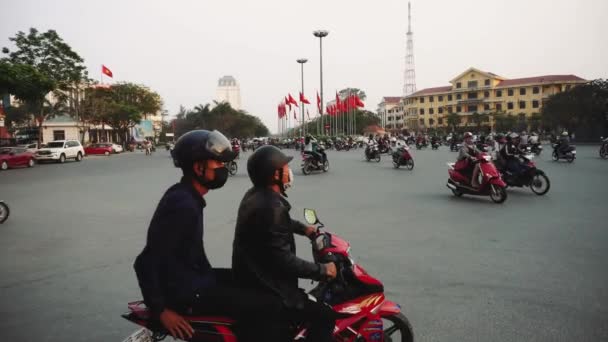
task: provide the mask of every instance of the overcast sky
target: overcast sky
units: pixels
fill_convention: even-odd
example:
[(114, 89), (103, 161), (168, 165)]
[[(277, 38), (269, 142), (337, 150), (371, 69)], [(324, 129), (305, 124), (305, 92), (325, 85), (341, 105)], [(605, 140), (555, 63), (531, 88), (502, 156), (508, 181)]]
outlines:
[[(276, 131), (276, 105), (288, 91), (296, 97), (300, 87), (300, 69), (295, 60), (301, 57), (310, 59), (305, 66), (305, 93), (311, 100), (313, 114), (315, 93), (319, 87), (319, 43), (311, 31), (325, 28), (331, 32), (324, 40), (324, 87), (326, 100), (334, 95), (335, 91), (348, 86), (361, 88), (369, 95), (365, 106), (374, 112), (382, 96), (397, 96), (402, 94), (407, 21), (407, 1), (380, 0), (370, 1), (314, 0), (302, 1), (268, 0), (213, 1), (209, 0), (184, 1), (74, 0), (21, 0), (3, 2), (0, 24), (0, 46), (7, 46), (9, 37), (32, 26), (41, 30), (54, 29), (84, 58), (92, 78), (99, 78), (101, 63), (113, 70), (115, 81), (128, 81), (145, 84), (161, 94), (168, 112), (175, 114), (180, 104), (189, 107), (212, 101), (219, 77), (232, 74), (240, 84), (243, 108), (260, 117), (272, 131)], [(447, 85), (449, 80), (471, 66), (509, 78), (554, 74), (573, 74), (587, 79), (608, 78), (608, 0), (413, 0), (412, 5), (417, 88)]]

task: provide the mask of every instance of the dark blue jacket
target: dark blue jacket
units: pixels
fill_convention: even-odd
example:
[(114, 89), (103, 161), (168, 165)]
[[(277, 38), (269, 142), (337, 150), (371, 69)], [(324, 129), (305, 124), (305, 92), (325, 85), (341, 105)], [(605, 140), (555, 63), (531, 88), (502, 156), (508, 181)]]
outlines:
[(203, 209), (206, 204), (203, 198), (187, 179), (182, 179), (182, 181), (170, 187), (165, 193), (159, 203), (149, 226), (146, 245), (136, 260), (134, 266), (145, 303), (156, 316), (167, 307), (172, 307), (182, 303), (191, 301), (196, 292), (216, 285), (211, 266), (205, 253), (203, 242)]

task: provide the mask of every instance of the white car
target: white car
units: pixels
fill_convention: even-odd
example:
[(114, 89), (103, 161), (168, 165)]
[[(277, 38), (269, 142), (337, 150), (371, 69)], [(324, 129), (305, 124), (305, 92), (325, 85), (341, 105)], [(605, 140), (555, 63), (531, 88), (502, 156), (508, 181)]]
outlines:
[(118, 144), (113, 143), (112, 145), (112, 149), (114, 153), (122, 153), (124, 150), (122, 146)]
[(24, 148), (29, 152), (35, 154), (39, 148), (37, 143), (31, 143), (29, 144), (25, 144), (19, 145), (16, 147)]
[(45, 161), (52, 160), (60, 163), (64, 163), (66, 159), (73, 159), (78, 162), (82, 160), (85, 155), (84, 149), (78, 140), (59, 140), (57, 141), (49, 142), (45, 147), (38, 150), (35, 155), (36, 161)]

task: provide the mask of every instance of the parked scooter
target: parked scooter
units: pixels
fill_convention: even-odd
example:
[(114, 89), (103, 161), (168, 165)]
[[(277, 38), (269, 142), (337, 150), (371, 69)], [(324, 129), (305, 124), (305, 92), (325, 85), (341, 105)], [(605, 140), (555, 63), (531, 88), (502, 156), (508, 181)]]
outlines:
[(392, 153), (393, 164), (394, 168), (398, 168), (401, 166), (405, 166), (408, 170), (412, 170), (414, 167), (414, 161), (412, 156), (409, 151), (409, 146), (401, 146), (403, 147), (398, 147), (396, 151)]
[(475, 162), (479, 168), (478, 179), (479, 187), (476, 188), (471, 185), (470, 177), (463, 174), (455, 168), (455, 163), (448, 163), (449, 171), (449, 178), (446, 186), (450, 188), (455, 196), (460, 197), (464, 194), (483, 196), (490, 196), (493, 202), (498, 203), (503, 203), (507, 198), (506, 188), (507, 184), (503, 180), (499, 172), (493, 163), (490, 155), (484, 152), (476, 156)]
[(8, 218), (10, 214), (10, 210), (8, 206), (4, 201), (0, 200), (0, 224), (4, 223)]
[(576, 149), (574, 145), (570, 145), (565, 151), (561, 151), (558, 144), (552, 144), (553, 148), (552, 159), (555, 161), (559, 161), (559, 159), (564, 159), (568, 161), (566, 162), (572, 163), (576, 157)]
[(514, 174), (502, 167), (498, 167), (503, 179), (508, 186), (515, 187), (530, 187), (531, 191), (538, 195), (544, 195), (550, 190), (550, 183), (549, 179), (543, 171), (537, 168), (535, 164), (532, 160), (534, 156), (531, 152), (531, 147), (527, 148), (528, 153), (519, 156), (523, 170), (518, 174)]
[[(336, 313), (336, 324), (333, 333), (334, 341), (391, 341), (414, 342), (413, 329), (408, 319), (402, 312), (400, 305), (387, 299), (383, 283), (369, 274), (355, 262), (351, 255), (349, 242), (332, 233), (325, 231), (324, 226), (319, 220), (315, 211), (311, 209), (304, 209), (305, 220), (308, 224), (317, 226), (317, 234), (312, 244), (312, 252), (315, 263), (335, 263), (339, 274), (334, 280), (320, 281), (317, 286), (310, 291), (310, 296), (331, 306)], [(192, 341), (238, 342), (234, 331), (235, 321), (231, 318), (218, 315), (196, 315), (188, 314), (183, 317), (194, 329)], [(125, 340), (133, 342), (159, 341), (167, 337), (168, 333), (152, 316), (149, 310), (142, 301), (128, 303), (128, 312), (122, 315), (123, 318), (145, 328), (137, 331)], [(306, 340), (307, 331), (305, 325), (294, 326), (293, 340)]]

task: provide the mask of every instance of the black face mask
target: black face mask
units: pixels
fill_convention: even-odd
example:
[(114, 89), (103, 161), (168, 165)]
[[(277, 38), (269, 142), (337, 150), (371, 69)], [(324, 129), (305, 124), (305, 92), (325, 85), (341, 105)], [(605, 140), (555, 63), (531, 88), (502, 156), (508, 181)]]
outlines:
[(214, 175), (214, 179), (211, 181), (205, 180), (204, 176), (195, 176), (196, 180), (203, 186), (211, 190), (220, 188), (224, 186), (227, 181), (229, 173), (227, 167), (222, 167), (213, 169)]

